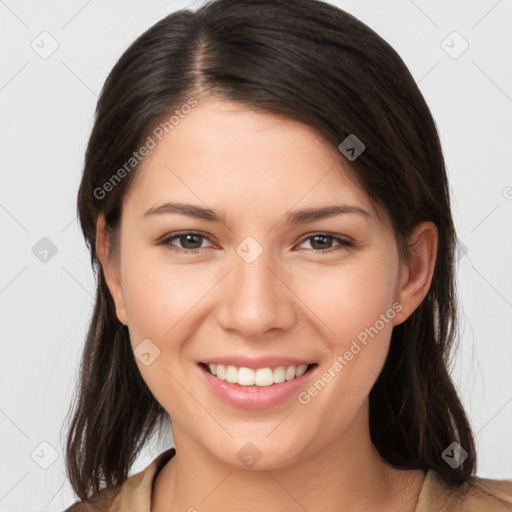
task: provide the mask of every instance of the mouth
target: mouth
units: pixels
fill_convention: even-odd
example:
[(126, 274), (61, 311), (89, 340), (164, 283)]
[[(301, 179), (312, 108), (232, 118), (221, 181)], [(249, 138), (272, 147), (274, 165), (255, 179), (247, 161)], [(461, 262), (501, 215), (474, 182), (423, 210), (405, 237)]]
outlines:
[(240, 386), (247, 387), (265, 387), (276, 386), (285, 382), (295, 380), (314, 369), (319, 364), (315, 363), (294, 365), (283, 365), (271, 367), (270, 366), (255, 369), (243, 366), (239, 367), (233, 365), (215, 364), (211, 364), (200, 362), (199, 366), (204, 370), (217, 379)]
[(278, 405), (288, 403), (295, 395), (297, 399), (300, 391), (308, 386), (308, 381), (314, 378), (318, 364), (316, 363), (305, 364), (302, 360), (300, 364), (251, 368), (244, 366), (225, 365), (218, 363), (210, 363), (201, 362), (197, 364), (200, 376), (204, 381), (208, 390), (216, 397), (230, 406), (250, 411), (259, 410), (271, 410)]

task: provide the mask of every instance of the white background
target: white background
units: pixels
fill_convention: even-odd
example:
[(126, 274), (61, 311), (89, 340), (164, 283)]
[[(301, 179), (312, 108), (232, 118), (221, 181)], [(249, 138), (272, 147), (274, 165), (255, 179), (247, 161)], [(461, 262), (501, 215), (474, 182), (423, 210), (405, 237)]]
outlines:
[[(0, 267), (0, 310), (2, 354), (0, 361), (0, 512), (61, 511), (75, 501), (64, 474), (62, 425), (75, 382), (81, 350), (92, 305), (94, 282), (87, 251), (76, 220), (76, 195), (96, 100), (107, 74), (125, 49), (137, 36), (168, 13), (191, 5), (190, 1), (158, 1), (84, 0), (35, 2), (0, 0), (0, 59), (1, 157), (0, 220), (2, 257)], [(512, 8), (511, 0), (427, 0), (363, 1), (332, 1), (372, 27), (398, 51), (415, 77), (437, 122), (448, 168), (456, 227), (463, 248), (459, 262), (458, 281), (462, 306), (463, 338), (452, 372), (477, 435), (479, 477), (512, 478), (512, 377), (511, 366), (512, 294), (512, 66), (510, 61)], [(59, 44), (57, 50), (45, 60), (30, 47), (38, 43), (44, 30)], [(57, 253), (44, 264), (32, 252), (33, 246), (45, 236), (57, 247)], [(149, 445), (133, 467), (132, 472), (142, 469), (169, 443), (169, 439)], [(54, 449), (57, 459), (45, 470), (30, 457), (35, 449), (39, 463), (50, 463)], [(452, 58), (465, 44), (455, 31), (470, 45), (458, 58)]]

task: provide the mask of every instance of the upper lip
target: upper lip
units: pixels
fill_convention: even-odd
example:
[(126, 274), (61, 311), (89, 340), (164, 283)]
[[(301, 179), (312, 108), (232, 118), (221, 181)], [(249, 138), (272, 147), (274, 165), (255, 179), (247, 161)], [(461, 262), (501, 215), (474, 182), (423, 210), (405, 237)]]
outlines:
[(204, 359), (200, 362), (207, 364), (220, 364), (226, 366), (245, 367), (253, 369), (264, 368), (268, 367), (273, 368), (281, 366), (296, 366), (313, 364), (314, 361), (283, 356), (269, 356), (271, 355), (251, 358), (242, 356), (221, 356)]

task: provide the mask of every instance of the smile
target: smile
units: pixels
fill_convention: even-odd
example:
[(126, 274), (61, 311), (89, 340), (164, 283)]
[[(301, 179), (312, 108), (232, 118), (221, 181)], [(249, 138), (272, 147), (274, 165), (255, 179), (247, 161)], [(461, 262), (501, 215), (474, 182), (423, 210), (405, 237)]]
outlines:
[(200, 362), (198, 367), (207, 387), (220, 399), (231, 406), (248, 410), (263, 409), (271, 408), (287, 401), (300, 393), (301, 389), (305, 388), (318, 366), (318, 363), (293, 365), (265, 366), (253, 368), (216, 363), (208, 363)]
[(282, 383), (302, 376), (312, 365), (308, 365), (304, 364), (295, 366), (279, 366), (275, 368), (267, 367), (255, 369), (244, 367), (237, 367), (232, 365), (212, 364), (205, 365), (211, 374), (221, 380), (242, 386), (255, 386), (264, 387)]

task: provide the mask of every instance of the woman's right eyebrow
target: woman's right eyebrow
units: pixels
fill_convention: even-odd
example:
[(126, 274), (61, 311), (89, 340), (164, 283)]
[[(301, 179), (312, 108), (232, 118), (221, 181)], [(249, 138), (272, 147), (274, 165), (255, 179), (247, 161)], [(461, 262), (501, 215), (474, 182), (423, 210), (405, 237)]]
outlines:
[(164, 214), (178, 214), (209, 221), (225, 223), (223, 217), (219, 215), (211, 209), (202, 207), (196, 205), (173, 202), (168, 202), (158, 206), (152, 207), (144, 213), (143, 218), (147, 218), (148, 216)]
[[(369, 212), (358, 206), (346, 204), (337, 204), (316, 208), (312, 208), (295, 211), (291, 211), (286, 214), (286, 222), (290, 224), (301, 224), (324, 219), (343, 214), (358, 214), (369, 220), (372, 216)], [(168, 202), (151, 208), (144, 213), (143, 219), (153, 215), (168, 214), (178, 214), (213, 222), (225, 223), (224, 217), (210, 209), (200, 206), (191, 204), (174, 202)]]

